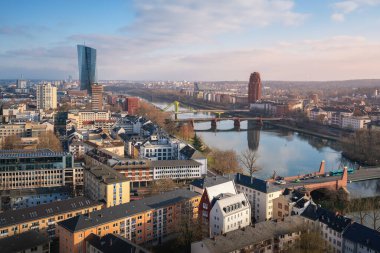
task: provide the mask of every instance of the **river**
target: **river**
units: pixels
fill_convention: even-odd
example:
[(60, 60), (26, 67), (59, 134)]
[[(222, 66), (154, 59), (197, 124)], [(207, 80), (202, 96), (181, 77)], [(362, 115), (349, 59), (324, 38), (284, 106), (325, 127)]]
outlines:
[[(247, 149), (254, 150), (258, 157), (257, 164), (261, 169), (255, 176), (262, 178), (269, 178), (275, 170), (277, 175), (286, 176), (302, 174), (318, 171), (320, 163), (324, 159), (326, 166), (326, 171), (339, 169), (345, 166), (356, 168), (357, 165), (342, 157), (339, 146), (336, 142), (312, 136), (265, 124), (262, 126), (257, 125), (254, 121), (241, 121), (241, 131), (233, 130), (234, 124), (233, 120), (217, 122), (217, 131), (208, 131), (211, 127), (211, 123), (207, 122), (195, 123), (194, 128), (198, 135), (201, 136), (207, 146), (224, 150), (230, 149), (235, 150), (237, 154)], [(350, 183), (347, 188), (352, 195), (356, 197), (380, 195), (380, 180), (378, 180)], [(202, 117), (202, 118), (215, 116), (205, 113), (184, 113), (177, 116), (182, 119)], [(154, 103), (157, 107), (163, 108), (167, 106), (162, 103)]]

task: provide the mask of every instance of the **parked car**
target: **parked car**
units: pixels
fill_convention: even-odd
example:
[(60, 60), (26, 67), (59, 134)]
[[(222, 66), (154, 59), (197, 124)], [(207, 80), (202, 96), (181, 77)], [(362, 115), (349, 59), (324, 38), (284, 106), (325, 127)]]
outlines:
[(278, 180), (277, 179), (276, 184), (283, 185), (287, 184), (286, 183), (286, 181), (284, 180)]

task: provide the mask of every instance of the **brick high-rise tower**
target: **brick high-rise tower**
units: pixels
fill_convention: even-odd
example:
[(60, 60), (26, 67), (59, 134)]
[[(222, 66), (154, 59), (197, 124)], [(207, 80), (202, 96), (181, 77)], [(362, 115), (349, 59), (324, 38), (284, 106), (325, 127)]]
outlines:
[(248, 87), (248, 103), (254, 103), (259, 100), (261, 99), (262, 88), (262, 84), (260, 76), (260, 73), (256, 72), (255, 72), (250, 75), (250, 77)]

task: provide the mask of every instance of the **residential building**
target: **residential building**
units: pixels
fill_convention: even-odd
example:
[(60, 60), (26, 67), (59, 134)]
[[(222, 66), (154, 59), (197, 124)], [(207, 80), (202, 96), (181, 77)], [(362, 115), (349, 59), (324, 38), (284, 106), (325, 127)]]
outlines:
[(283, 188), (279, 187), (264, 180), (252, 177), (238, 173), (235, 178), (235, 181), (237, 192), (241, 193), (245, 193), (250, 203), (252, 210), (252, 221), (257, 222), (269, 220), (273, 218), (273, 200), (279, 197), (283, 193)]
[(371, 119), (368, 117), (367, 116), (359, 117), (351, 116), (353, 117), (343, 117), (342, 120), (342, 128), (350, 129), (353, 130), (357, 130), (365, 128), (367, 128), (367, 123), (371, 122)]
[(249, 202), (246, 197), (244, 193), (234, 194), (224, 194), (222, 193), (214, 198), (215, 202), (212, 207), (210, 214), (209, 224), (210, 226), (210, 237), (214, 237), (220, 235), (249, 226), (251, 222), (251, 208)]
[(51, 85), (51, 83), (47, 83), (43, 84), (37, 85), (36, 90), (37, 106), (37, 109), (48, 110), (53, 109), (53, 110), (57, 108), (57, 88)]
[(74, 166), (73, 158), (70, 153), (62, 152), (55, 152), (49, 149), (39, 149), (35, 150), (0, 150), (0, 190), (20, 189), (44, 187), (67, 186), (75, 187), (77, 183), (81, 184), (77, 179), (78, 175), (80, 177), (83, 172), (81, 167)]
[(79, 74), (80, 84), (80, 90), (87, 90), (88, 94), (92, 95), (91, 94), (92, 90), (91, 89), (91, 85), (95, 83), (97, 83), (97, 79), (96, 56), (96, 49), (83, 45), (77, 45), (78, 59)]
[(105, 207), (110, 207), (130, 202), (130, 181), (124, 176), (120, 173), (105, 165), (99, 165), (95, 167), (90, 166), (84, 170), (84, 183), (85, 195), (91, 199), (100, 201), (105, 203)]
[(0, 239), (0, 252), (7, 253), (50, 253), (50, 240), (49, 238), (34, 230), (29, 230), (29, 231), (11, 236), (6, 238)]
[(33, 207), (42, 204), (51, 203), (55, 201), (65, 200), (71, 197), (72, 193), (70, 189), (66, 187), (46, 187), (26, 189), (9, 190), (5, 190), (1, 191), (0, 209), (1, 211), (22, 209), (23, 208)]
[(128, 111), (128, 115), (136, 115), (138, 111), (139, 107), (139, 98), (137, 97), (129, 97), (125, 98), (125, 110)]
[(153, 171), (153, 180), (169, 178), (175, 180), (191, 180), (202, 177), (202, 164), (196, 161), (192, 160), (159, 160), (155, 161), (151, 161), (150, 164), (151, 168)]
[(199, 206), (199, 216), (203, 223), (208, 224), (210, 219), (210, 213), (215, 202), (216, 201), (214, 201), (217, 196), (221, 194), (237, 194), (237, 191), (234, 182), (231, 180), (229, 181), (207, 187), (205, 189), (202, 195), (201, 200)]
[(312, 201), (310, 197), (300, 190), (295, 190), (285, 189), (282, 195), (281, 195), (277, 198), (273, 199), (273, 219), (280, 219), (286, 216), (295, 215), (300, 215)]
[(200, 194), (203, 194), (204, 190), (208, 187), (210, 187), (231, 181), (232, 180), (227, 177), (221, 176), (219, 175), (215, 175), (217, 176), (210, 177), (206, 177), (198, 179), (195, 180), (190, 183), (190, 190), (194, 192), (196, 192)]
[(110, 120), (110, 112), (108, 111), (70, 111), (68, 115), (68, 119), (73, 120), (76, 122), (76, 128), (78, 129), (82, 129), (84, 125), (85, 122), (93, 121), (92, 122), (100, 120)]
[(37, 230), (50, 237), (56, 236), (56, 222), (64, 220), (81, 214), (85, 214), (102, 209), (102, 203), (96, 202), (84, 197), (77, 197), (75, 198), (39, 205), (34, 207), (7, 211), (0, 213), (0, 238), (11, 236), (31, 230)]
[(108, 234), (102, 237), (100, 237), (94, 234), (90, 234), (86, 239), (86, 252), (90, 253), (94, 252), (99, 253), (123, 253), (121, 252), (130, 253), (149, 253), (151, 252), (138, 245), (116, 234)]
[(304, 224), (304, 220), (299, 216), (288, 216), (290, 217), (285, 217), (283, 221), (265, 221), (240, 229), (232, 231), (223, 235), (219, 235), (212, 238), (207, 238), (191, 244), (191, 253), (225, 253), (248, 252), (263, 252), (267, 253), (274, 252), (272, 253), (281, 252), (296, 241), (300, 236), (302, 232), (302, 225)]
[(380, 252), (380, 232), (369, 228), (363, 225), (362, 225), (355, 222), (349, 226), (343, 233), (343, 245), (342, 252), (355, 253), (371, 253)]
[(103, 110), (103, 94), (104, 90), (103, 89), (103, 85), (95, 83), (91, 85), (92, 95), (91, 102), (91, 106), (92, 110), (96, 111), (100, 111)]
[(321, 208), (314, 204), (309, 204), (301, 215), (303, 217), (311, 221), (315, 228), (319, 229), (322, 237), (326, 243), (328, 249), (335, 253), (339, 253), (346, 252), (343, 247), (343, 234), (346, 229), (352, 224), (352, 220), (338, 213), (333, 212), (323, 208)]
[(59, 223), (59, 232), (60, 252), (71, 252), (73, 253), (84, 252), (86, 245), (85, 240), (89, 235), (94, 234), (98, 236), (104, 236), (111, 233), (120, 235), (135, 243), (139, 244), (151, 242), (159, 242), (167, 236), (175, 232), (182, 216), (182, 212), (186, 211), (196, 218), (198, 210), (198, 206), (200, 198), (199, 194), (183, 189), (163, 193), (162, 194), (111, 207), (86, 215), (81, 215)]

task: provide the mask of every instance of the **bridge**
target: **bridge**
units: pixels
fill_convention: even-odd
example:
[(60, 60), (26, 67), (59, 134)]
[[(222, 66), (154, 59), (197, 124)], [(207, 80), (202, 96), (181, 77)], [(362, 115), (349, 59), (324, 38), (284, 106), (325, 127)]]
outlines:
[(216, 131), (217, 129), (217, 122), (220, 121), (233, 120), (234, 122), (234, 126), (233, 130), (241, 130), (240, 127), (240, 122), (245, 120), (256, 121), (262, 126), (264, 122), (275, 121), (279, 121), (283, 119), (284, 118), (276, 117), (269, 118), (257, 117), (227, 117), (223, 118), (197, 118), (177, 119), (173, 120), (176, 122), (185, 122), (190, 123), (194, 128), (194, 123), (199, 122), (210, 122), (211, 124), (211, 128), (206, 131)]
[(292, 188), (290, 189), (304, 188), (309, 191), (322, 188), (326, 188), (336, 190), (340, 188), (345, 188), (348, 182), (356, 182), (376, 179), (380, 179), (380, 168), (363, 168), (356, 170), (351, 174), (349, 174), (346, 166), (343, 170), (343, 174), (339, 176), (331, 176), (327, 173), (325, 173), (325, 161), (322, 161), (318, 172), (310, 173), (310, 174), (294, 176), (286, 177), (282, 180), (286, 183), (282, 184), (278, 184), (274, 178), (268, 179), (268, 183), (275, 184), (283, 188)]
[(175, 118), (177, 121), (178, 115), (178, 114), (195, 113), (212, 113), (216, 114), (220, 119), (220, 115), (224, 113), (229, 113), (246, 112), (250, 112), (250, 110), (248, 109), (195, 109), (188, 107), (184, 107), (187, 109), (183, 110), (180, 110), (180, 102), (178, 101), (174, 101), (166, 106), (165, 108), (161, 108), (162, 111), (166, 111), (173, 106), (174, 110), (170, 111), (175, 114)]

